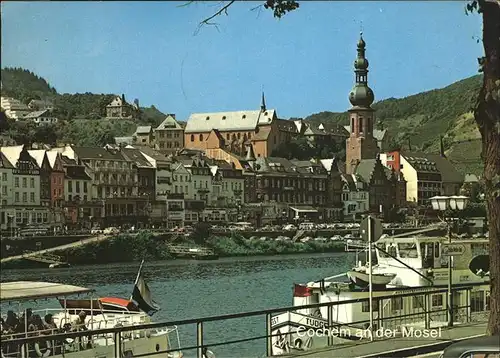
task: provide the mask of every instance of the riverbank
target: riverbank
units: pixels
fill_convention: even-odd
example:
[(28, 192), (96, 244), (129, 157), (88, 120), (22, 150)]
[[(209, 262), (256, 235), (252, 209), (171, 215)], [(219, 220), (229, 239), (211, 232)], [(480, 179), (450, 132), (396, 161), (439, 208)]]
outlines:
[[(135, 262), (144, 259), (148, 261), (165, 260), (171, 260), (175, 259), (168, 251), (167, 245), (168, 241), (149, 233), (142, 233), (136, 236), (124, 234), (107, 240), (89, 243), (83, 246), (72, 247), (63, 251), (57, 251), (53, 253), (64, 259), (72, 265), (80, 265), (114, 263)], [(231, 237), (213, 235), (205, 240), (204, 246), (212, 249), (220, 257), (232, 257), (286, 254), (340, 252), (344, 251), (344, 244), (340, 242), (329, 241), (325, 242), (311, 240), (305, 243), (299, 242), (272, 240), (249, 239), (234, 233)], [(3, 268), (13, 268), (32, 267), (37, 264), (26, 260), (20, 260), (1, 264)], [(197, 247), (193, 239), (182, 237), (175, 241), (175, 244)]]

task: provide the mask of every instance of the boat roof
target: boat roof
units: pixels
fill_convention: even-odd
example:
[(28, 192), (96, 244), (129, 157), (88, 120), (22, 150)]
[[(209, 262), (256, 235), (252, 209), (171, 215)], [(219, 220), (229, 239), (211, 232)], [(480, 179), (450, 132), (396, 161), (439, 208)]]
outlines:
[(467, 356), (468, 357), (472, 354), (477, 353), (479, 357), (479, 355), (486, 353), (500, 353), (500, 335), (494, 336), (488, 336), (464, 340), (453, 344), (447, 347), (444, 351), (442, 357), (447, 358), (463, 357)]
[(78, 294), (94, 292), (93, 289), (59, 283), (27, 281), (16, 281), (14, 282), (10, 282), (0, 283), (0, 301), (27, 300), (31, 299), (44, 298), (63, 296), (68, 296), (74, 294)]

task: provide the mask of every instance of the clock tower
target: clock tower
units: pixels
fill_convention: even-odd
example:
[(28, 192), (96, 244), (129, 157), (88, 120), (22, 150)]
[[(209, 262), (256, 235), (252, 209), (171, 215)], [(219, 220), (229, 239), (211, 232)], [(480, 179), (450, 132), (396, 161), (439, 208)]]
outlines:
[(350, 124), (350, 135), (346, 142), (346, 172), (351, 175), (355, 172), (357, 164), (363, 159), (374, 159), (379, 151), (376, 140), (373, 135), (373, 130), (375, 118), (375, 110), (370, 106), (374, 101), (374, 94), (372, 90), (368, 85), (368, 69), (369, 63), (365, 56), (365, 49), (366, 45), (361, 32), (357, 47), (357, 57), (354, 62), (355, 84), (349, 95), (349, 100), (352, 106), (348, 111)]

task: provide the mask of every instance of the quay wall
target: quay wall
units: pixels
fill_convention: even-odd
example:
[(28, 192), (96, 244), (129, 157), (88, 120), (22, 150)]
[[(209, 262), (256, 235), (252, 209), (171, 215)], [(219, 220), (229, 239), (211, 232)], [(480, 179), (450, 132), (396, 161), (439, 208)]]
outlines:
[[(170, 235), (157, 235), (146, 232), (135, 235), (124, 234), (105, 240), (72, 247), (65, 250), (50, 252), (63, 258), (72, 265), (95, 264), (130, 262), (145, 259), (149, 261), (158, 260), (171, 260), (176, 258), (169, 253), (168, 246), (172, 241)], [(344, 242), (323, 242), (311, 241), (304, 243), (299, 242), (253, 239), (249, 239), (242, 235), (232, 233), (232, 236), (223, 236), (213, 235), (203, 239), (202, 245), (212, 249), (220, 257), (250, 256), (284, 254), (335, 252), (344, 252)], [(1, 268), (15, 268), (34, 267), (44, 265), (24, 259), (2, 263)], [(193, 238), (178, 235), (175, 244), (195, 247), (200, 246), (200, 239), (197, 243)], [(11, 249), (8, 256), (16, 254)], [(20, 251), (19, 247), (14, 251)]]

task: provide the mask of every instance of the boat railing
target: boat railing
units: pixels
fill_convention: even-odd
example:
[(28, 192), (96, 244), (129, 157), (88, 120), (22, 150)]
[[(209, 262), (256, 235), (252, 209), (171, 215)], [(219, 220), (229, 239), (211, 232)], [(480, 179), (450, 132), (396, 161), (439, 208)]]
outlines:
[[(171, 328), (170, 333), (177, 332), (177, 326), (187, 331), (196, 326), (196, 338), (187, 338), (182, 347), (156, 351), (152, 356), (164, 356), (172, 352), (196, 350), (198, 358), (204, 357), (207, 349), (214, 351), (229, 349), (234, 345), (248, 344), (254, 346), (261, 343), (265, 354), (272, 356), (276, 340), (283, 335), (277, 331), (280, 324), (289, 324), (276, 319), (289, 320), (293, 312), (320, 312), (322, 328), (333, 329), (344, 326), (365, 329), (370, 323), (369, 312), (365, 309), (370, 306), (368, 295), (358, 298), (346, 300), (335, 300), (336, 293), (331, 291), (332, 301), (328, 302), (270, 309), (183, 320), (141, 324), (137, 323), (129, 326), (95, 329), (89, 332), (70, 332), (49, 336), (44, 336), (44, 340), (63, 341), (80, 337), (88, 337), (89, 333), (95, 337), (109, 337), (113, 343), (113, 356), (120, 357), (124, 355), (122, 342), (135, 332), (142, 332), (154, 335), (167, 327)], [(399, 291), (373, 296), (372, 308), (378, 312), (374, 317), (372, 330), (381, 328), (401, 331), (402, 327), (412, 326), (433, 329), (447, 325), (448, 311), (446, 305), (447, 287), (414, 288), (405, 287)], [(489, 309), (485, 299), (488, 284), (470, 283), (452, 287), (453, 294), (461, 297), (453, 307), (454, 317), (462, 317), (460, 321), (455, 321), (455, 325), (469, 325), (486, 322)], [(29, 346), (40, 341), (40, 337), (22, 337), (8, 341), (10, 345)], [(338, 318), (339, 312), (356, 311), (362, 313), (357, 319), (345, 322)], [(232, 328), (234, 320), (244, 320), (246, 331), (242, 332)], [(224, 339), (218, 338), (222, 328), (231, 334)], [(333, 336), (327, 340), (329, 345), (336, 344)], [(374, 336), (374, 340), (387, 338)], [(217, 337), (208, 337), (210, 332)], [(232, 356), (229, 350), (225, 356)], [(7, 343), (2, 339), (2, 347)], [(316, 316), (311, 315), (312, 322)], [(258, 318), (262, 324), (258, 324)]]

